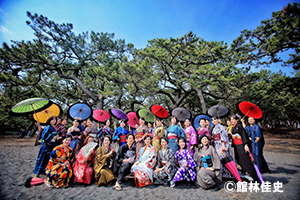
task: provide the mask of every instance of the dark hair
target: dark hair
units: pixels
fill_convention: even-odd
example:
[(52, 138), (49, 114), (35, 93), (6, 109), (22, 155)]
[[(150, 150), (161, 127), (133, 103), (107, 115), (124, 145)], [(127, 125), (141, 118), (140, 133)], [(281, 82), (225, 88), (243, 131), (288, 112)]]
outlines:
[(200, 118), (199, 122), (199, 124), (201, 120), (204, 120), (206, 122), (207, 119), (203, 118)]
[(185, 122), (187, 119), (190, 123), (190, 120), (191, 119), (187, 118), (183, 121)]
[(240, 120), (240, 116), (236, 114), (235, 114), (230, 117), (234, 118), (236, 120)]
[(209, 139), (207, 135), (200, 135), (202, 136), (198, 137), (198, 142), (197, 140), (198, 144), (202, 144), (201, 141), (205, 136), (209, 141)]
[(104, 122), (105, 125), (107, 122), (107, 121), (111, 121), (110, 120), (108, 117)]
[(215, 116), (213, 116), (211, 119), (220, 120)]
[(163, 139), (164, 140), (167, 142), (168, 145), (169, 142), (167, 138), (165, 137), (161, 137), (159, 140), (160, 145)]
[(183, 137), (179, 137), (178, 139), (178, 143), (179, 145), (179, 141), (182, 140), (184, 141), (185, 145), (184, 149), (185, 147), (186, 149), (186, 139)]
[(79, 123), (79, 126), (81, 124), (81, 120), (77, 119), (74, 119), (73, 123), (75, 121)]
[(64, 139), (69, 138), (71, 138), (72, 141), (72, 136), (68, 134), (66, 134), (66, 137), (65, 135)]
[(152, 127), (153, 126), (151, 122), (148, 122), (147, 125), (148, 127), (149, 123)]
[(60, 116), (55, 117), (58, 119), (62, 119), (60, 120), (64, 119)]
[(89, 117), (91, 118), (87, 118), (86, 121), (89, 120), (92, 122), (94, 122), (93, 118)]
[(130, 133), (126, 135), (126, 141), (129, 137), (130, 136), (134, 137), (133, 138), (133, 140), (135, 140), (135, 136), (131, 133)]
[(152, 136), (150, 134), (146, 134), (143, 140), (145, 140), (150, 137), (152, 141)]
[(112, 142), (112, 140), (110, 136), (108, 135), (104, 135), (102, 141), (103, 143), (104, 139), (104, 138), (108, 138), (110, 141), (110, 145)]
[(50, 122), (54, 119), (57, 121), (55, 116), (50, 116), (47, 121), (46, 124), (46, 125), (50, 125)]
[(91, 136), (87, 136), (85, 140), (84, 139), (84, 144), (85, 146), (88, 142), (89, 138), (93, 138), (94, 142), (96, 140)]
[[(124, 124), (126, 120), (122, 119), (120, 120), (119, 121), (119, 125), (123, 122), (124, 122)], [(125, 124), (125, 125), (126, 125), (127, 124)]]

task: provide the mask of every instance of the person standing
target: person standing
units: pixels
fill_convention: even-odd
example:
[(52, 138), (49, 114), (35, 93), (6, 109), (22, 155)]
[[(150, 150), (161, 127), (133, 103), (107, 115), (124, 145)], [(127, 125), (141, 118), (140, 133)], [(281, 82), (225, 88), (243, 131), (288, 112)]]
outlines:
[(183, 137), (184, 139), (186, 138), (186, 134), (184, 133), (183, 129), (179, 127), (176, 123), (176, 118), (175, 116), (171, 116), (171, 125), (168, 127), (166, 137), (167, 137), (169, 142), (168, 144), (169, 148), (173, 151), (174, 155), (179, 148), (178, 141), (179, 136), (180, 137)]
[(136, 130), (136, 140), (135, 138), (136, 146), (136, 155), (138, 154), (140, 149), (144, 146), (144, 138), (147, 133), (149, 133), (148, 127), (145, 124), (145, 119), (142, 117), (139, 119), (140, 125)]
[(255, 119), (253, 117), (249, 117), (248, 120), (250, 126), (246, 126), (245, 121), (244, 119), (241, 120), (242, 124), (251, 140), (252, 151), (254, 159), (261, 173), (268, 173), (271, 171), (270, 170), (266, 161), (263, 155), (263, 148), (265, 143), (263, 135), (259, 126), (255, 123)]

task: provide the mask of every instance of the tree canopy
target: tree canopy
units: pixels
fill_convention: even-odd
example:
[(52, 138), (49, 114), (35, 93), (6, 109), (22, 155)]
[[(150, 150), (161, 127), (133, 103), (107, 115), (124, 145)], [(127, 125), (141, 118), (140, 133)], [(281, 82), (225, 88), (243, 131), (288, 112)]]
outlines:
[[(236, 103), (240, 101), (249, 101), (258, 105), (263, 110), (265, 123), (274, 124), (288, 121), (299, 123), (300, 108), (299, 93), (300, 84), (299, 65), (299, 4), (288, 4), (283, 10), (273, 13), (272, 19), (262, 21), (262, 25), (253, 30), (244, 30), (239, 37), (230, 44), (214, 41), (207, 41), (190, 32), (179, 38), (162, 38), (149, 40), (148, 45), (141, 49), (135, 49), (133, 44), (128, 44), (122, 39), (114, 39), (114, 34), (108, 33), (85, 32), (78, 34), (73, 33), (73, 24), (58, 24), (41, 15), (28, 13), (29, 21), (25, 22), (34, 30), (36, 38), (31, 41), (13, 41), (11, 45), (4, 43), (0, 49), (1, 111), (1, 124), (2, 130), (24, 127), (28, 121), (10, 117), (8, 113), (12, 106), (24, 99), (37, 96), (51, 99), (60, 104), (65, 109), (73, 103), (78, 102), (84, 102), (95, 108), (107, 109), (116, 107), (128, 111), (135, 111), (140, 108), (146, 108), (154, 104), (159, 104), (169, 109), (183, 106), (191, 110), (194, 115), (206, 112), (209, 107), (218, 104), (227, 105), (233, 112), (237, 112)], [(280, 72), (272, 72), (266, 69), (262, 69), (258, 72), (253, 72), (251, 67), (261, 67), (282, 61), (283, 66), (290, 66), (294, 68), (296, 73), (295, 77), (290, 77)], [(281, 60), (279, 52), (286, 51), (291, 52), (288, 60)]]

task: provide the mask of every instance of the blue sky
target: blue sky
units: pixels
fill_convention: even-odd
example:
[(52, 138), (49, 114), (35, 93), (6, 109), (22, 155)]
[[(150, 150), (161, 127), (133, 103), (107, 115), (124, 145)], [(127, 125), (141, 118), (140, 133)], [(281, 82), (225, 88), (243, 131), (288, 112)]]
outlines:
[[(297, 1), (279, 0), (253, 0), (249, 1), (243, 0), (172, 0), (126, 0), (49, 0), (0, 0), (0, 43), (5, 42), (9, 43), (10, 40), (30, 40), (34, 38), (33, 32), (29, 26), (25, 23), (28, 18), (25, 11), (41, 14), (58, 23), (72, 23), (74, 28), (74, 33), (79, 33), (89, 31), (115, 33), (115, 39), (124, 39), (128, 43), (133, 43), (136, 48), (142, 48), (147, 45), (147, 41), (156, 38), (161, 38), (180, 37), (192, 30), (196, 35), (209, 41), (223, 41), (231, 44), (232, 40), (239, 36), (241, 31), (245, 29), (254, 29), (259, 26), (261, 21), (272, 17), (272, 12), (281, 10), (286, 5)], [(292, 70), (291, 68), (284, 68), (277, 65), (271, 68), (275, 71), (281, 70), (289, 75)]]

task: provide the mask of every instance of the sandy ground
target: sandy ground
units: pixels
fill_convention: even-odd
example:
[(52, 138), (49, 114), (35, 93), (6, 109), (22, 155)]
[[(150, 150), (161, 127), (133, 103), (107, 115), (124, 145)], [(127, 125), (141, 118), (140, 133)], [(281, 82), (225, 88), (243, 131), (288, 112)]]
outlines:
[(271, 189), (274, 190), (273, 183), (278, 181), (283, 183), (283, 193), (249, 192), (245, 193), (237, 192), (230, 193), (226, 192), (224, 188), (216, 192), (207, 191), (193, 186), (189, 188), (184, 183), (178, 184), (175, 188), (171, 188), (164, 186), (149, 186), (142, 188), (138, 188), (134, 186), (133, 178), (124, 182), (123, 192), (114, 190), (110, 187), (98, 187), (94, 184), (86, 186), (79, 184), (73, 184), (69, 187), (65, 189), (59, 189), (49, 188), (44, 185), (34, 186), (30, 188), (26, 188), (23, 184), (27, 178), (31, 176), (34, 168), (39, 146), (33, 147), (34, 139), (24, 139), (8, 138), (0, 138), (0, 199), (93, 199), (184, 199), (253, 199), (299, 199), (300, 195), (300, 140), (292, 139), (285, 139), (266, 137), (265, 157), (272, 172), (271, 174), (263, 174), (264, 181), (270, 181), (272, 185)]

